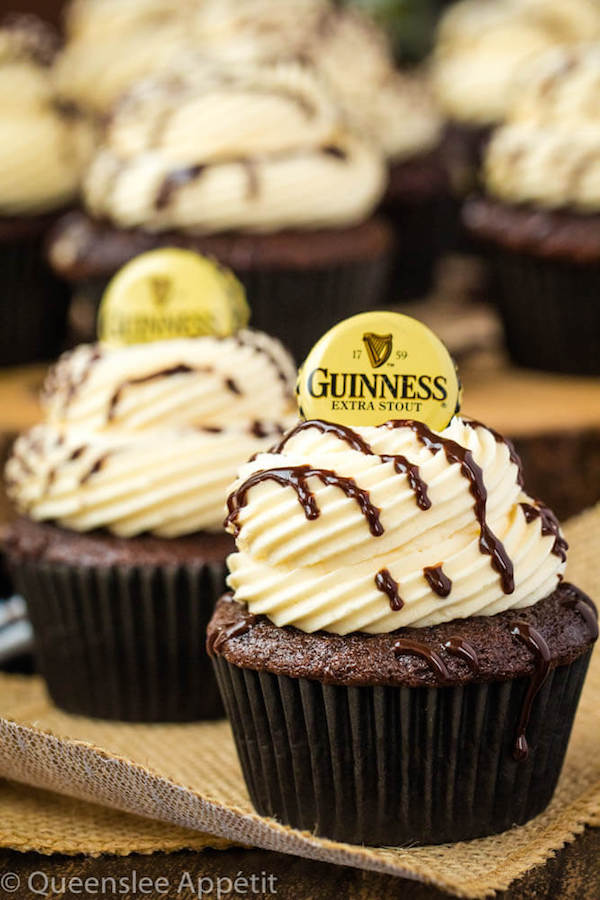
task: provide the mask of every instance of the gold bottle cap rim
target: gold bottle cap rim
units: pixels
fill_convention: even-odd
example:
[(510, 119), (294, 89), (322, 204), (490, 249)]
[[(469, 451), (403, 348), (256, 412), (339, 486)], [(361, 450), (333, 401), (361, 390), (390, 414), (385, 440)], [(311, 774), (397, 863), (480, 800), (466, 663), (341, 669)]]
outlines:
[(313, 347), (299, 371), (297, 386), (298, 403), (301, 416), (307, 419), (317, 418), (348, 426), (375, 426), (392, 419), (411, 419), (420, 421), (437, 431), (443, 430), (460, 408), (461, 387), (455, 364), (447, 349), (437, 336), (420, 321), (402, 314), (384, 311), (374, 311), (356, 315), (335, 325)]

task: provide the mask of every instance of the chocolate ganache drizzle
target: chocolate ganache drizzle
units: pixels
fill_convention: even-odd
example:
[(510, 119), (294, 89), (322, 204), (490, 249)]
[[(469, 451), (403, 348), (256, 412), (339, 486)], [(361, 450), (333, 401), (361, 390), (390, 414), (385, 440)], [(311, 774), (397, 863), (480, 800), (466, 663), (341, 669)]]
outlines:
[(349, 445), (354, 450), (370, 456), (377, 456), (384, 463), (392, 463), (397, 473), (406, 475), (410, 486), (414, 493), (417, 504), (424, 511), (431, 507), (431, 502), (427, 494), (427, 484), (421, 479), (418, 465), (410, 463), (403, 455), (375, 454), (371, 446), (355, 431), (347, 426), (316, 419), (300, 422), (286, 434), (282, 440), (275, 445), (270, 452), (276, 455), (281, 452), (290, 439), (302, 431), (313, 428), (324, 434), (332, 434)]
[(499, 573), (504, 593), (511, 594), (514, 590), (514, 576), (513, 565), (501, 541), (493, 534), (486, 521), (486, 509), (487, 493), (484, 482), (482, 471), (473, 458), (471, 451), (452, 440), (435, 433), (429, 429), (425, 423), (412, 420), (392, 420), (379, 427), (389, 428), (409, 427), (421, 442), (425, 446), (434, 454), (443, 451), (449, 463), (458, 464), (464, 477), (469, 481), (471, 493), (474, 499), (474, 511), (480, 530), (479, 544), (481, 552), (491, 556), (492, 566)]
[(383, 568), (375, 575), (375, 584), (378, 590), (387, 595), (392, 610), (397, 611), (401, 610), (404, 604), (399, 592), (399, 585), (393, 578), (387, 568)]
[(406, 654), (416, 655), (426, 660), (433, 670), (437, 674), (445, 681), (450, 680), (450, 674), (444, 662), (438, 652), (423, 643), (405, 638), (399, 638), (394, 645), (394, 653), (396, 657)]
[(548, 646), (540, 632), (525, 621), (517, 620), (511, 630), (512, 634), (522, 640), (533, 653), (535, 661), (535, 668), (529, 684), (517, 726), (517, 731), (513, 751), (513, 755), (518, 762), (524, 760), (528, 757), (529, 749), (526, 736), (526, 731), (532, 711), (534, 700), (544, 683), (549, 673), (550, 653)]
[(313, 520), (319, 517), (320, 511), (313, 494), (308, 486), (308, 478), (317, 477), (323, 484), (338, 487), (349, 497), (356, 501), (367, 522), (371, 534), (376, 537), (382, 535), (384, 530), (380, 520), (380, 511), (370, 501), (368, 492), (360, 488), (352, 478), (341, 476), (330, 470), (312, 467), (308, 465), (297, 466), (273, 468), (256, 472), (243, 482), (228, 498), (228, 514), (225, 521), (225, 527), (233, 525), (235, 534), (239, 533), (238, 517), (240, 509), (246, 505), (249, 489), (262, 482), (272, 480), (284, 487), (288, 486), (294, 489), (305, 513), (307, 519)]
[(562, 604), (566, 609), (575, 609), (582, 617), (590, 629), (593, 640), (597, 640), (599, 633), (598, 618), (596, 606), (591, 599), (581, 591), (576, 589), (571, 585), (565, 582), (564, 589), (570, 595), (563, 599)]
[(434, 566), (424, 567), (423, 573), (426, 580), (434, 592), (439, 596), (443, 598), (448, 597), (452, 589), (452, 582), (442, 570), (442, 563)]
[(444, 642), (444, 647), (447, 652), (460, 658), (467, 664), (474, 675), (479, 674), (480, 670), (479, 658), (475, 649), (469, 642), (459, 636), (451, 636), (448, 640)]
[(553, 535), (555, 539), (552, 550), (553, 554), (559, 557), (562, 561), (566, 561), (566, 551), (568, 548), (568, 544), (565, 539), (561, 536), (559, 523), (555, 515), (549, 508), (537, 501), (535, 505), (524, 502), (520, 503), (526, 519), (528, 523), (539, 517), (542, 523), (541, 530), (543, 535)]

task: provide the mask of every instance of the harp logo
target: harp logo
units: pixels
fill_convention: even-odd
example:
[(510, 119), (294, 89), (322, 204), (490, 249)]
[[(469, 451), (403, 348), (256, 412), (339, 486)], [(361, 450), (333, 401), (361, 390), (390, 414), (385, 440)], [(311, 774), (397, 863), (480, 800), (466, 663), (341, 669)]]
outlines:
[(150, 285), (154, 301), (157, 306), (163, 306), (168, 302), (171, 293), (172, 283), (170, 278), (161, 276), (150, 276)]
[(392, 334), (381, 335), (371, 332), (363, 333), (362, 339), (365, 345), (372, 368), (378, 368), (384, 364), (389, 358), (392, 350)]

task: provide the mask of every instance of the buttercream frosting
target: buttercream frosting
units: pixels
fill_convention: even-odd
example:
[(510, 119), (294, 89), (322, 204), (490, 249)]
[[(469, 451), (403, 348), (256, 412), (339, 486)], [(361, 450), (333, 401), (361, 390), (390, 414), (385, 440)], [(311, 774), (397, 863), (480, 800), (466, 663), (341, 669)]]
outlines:
[(260, 332), (244, 330), (226, 339), (208, 337), (162, 341), (116, 349), (101, 345), (83, 345), (61, 358), (48, 375), (43, 395), (45, 420), (18, 439), (6, 468), (7, 491), (19, 510), (34, 520), (52, 520), (79, 532), (102, 528), (125, 538), (148, 532), (168, 538), (203, 530), (221, 531), (227, 490), (240, 463), (258, 450), (266, 449), (292, 419), (292, 392), (295, 375), (295, 365), (280, 343)]
[(346, 128), (329, 93), (312, 72), (297, 64), (241, 68), (228, 72), (205, 64), (185, 65), (138, 85), (115, 109), (103, 143), (91, 165), (84, 184), (85, 201), (93, 215), (108, 218), (120, 226), (160, 230), (173, 228), (201, 232), (340, 226), (354, 224), (369, 216), (385, 186), (385, 165), (380, 152)]
[(82, 167), (89, 149), (89, 132), (84, 122), (65, 113), (57, 104), (53, 86), (51, 65), (55, 49), (55, 43), (52, 31), (32, 17), (14, 17), (0, 27), (0, 118), (2, 122), (2, 139), (0, 143), (0, 216), (31, 215), (58, 208), (71, 200), (78, 188)]
[(449, 9), (440, 22), (432, 64), (432, 80), (436, 96), (443, 110), (450, 118), (476, 125), (487, 125), (502, 121), (516, 92), (515, 82), (523, 68), (541, 52), (559, 44), (575, 42), (600, 36), (600, 6), (587, 0), (570, 4), (558, 4), (544, 0), (463, 0)]
[(442, 433), (432, 432), (420, 423), (392, 422), (376, 427), (358, 427), (341, 434), (325, 422), (308, 423), (292, 432), (272, 450), (241, 467), (229, 504), (228, 529), (236, 534), (237, 551), (229, 557), (229, 583), (237, 601), (247, 604), (250, 613), (267, 615), (277, 626), (292, 625), (306, 632), (321, 630), (343, 634), (356, 631), (389, 632), (404, 626), (425, 626), (467, 616), (488, 615), (533, 604), (553, 591), (564, 569), (566, 547), (552, 513), (528, 495), (522, 487), (520, 465), (510, 445), (485, 426), (456, 417)]
[(594, 213), (600, 210), (600, 124), (592, 123), (575, 128), (567, 121), (560, 126), (545, 126), (527, 122), (510, 123), (500, 127), (494, 134), (487, 148), (484, 163), (485, 188), (493, 195), (511, 203), (528, 203), (547, 208), (569, 207), (584, 213)]

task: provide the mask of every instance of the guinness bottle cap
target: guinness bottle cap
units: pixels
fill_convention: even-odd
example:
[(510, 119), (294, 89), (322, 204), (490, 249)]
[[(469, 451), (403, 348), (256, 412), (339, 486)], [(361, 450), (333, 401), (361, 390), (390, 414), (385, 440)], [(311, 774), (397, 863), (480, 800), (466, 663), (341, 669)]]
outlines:
[(98, 335), (101, 342), (117, 346), (186, 337), (196, 337), (204, 335), (228, 336), (246, 325), (250, 314), (243, 287), (232, 272), (219, 266), (216, 262), (191, 251), (177, 248), (162, 248), (139, 255), (125, 265), (111, 280), (101, 301), (98, 322)]
[(461, 389), (457, 370), (447, 349), (432, 331), (416, 319), (396, 313), (382, 311), (359, 314), (337, 324), (316, 343), (299, 371), (297, 389), (300, 414), (305, 418), (316, 418), (350, 426), (380, 424), (391, 419), (411, 419), (422, 421), (435, 430), (444, 430), (459, 408)]

